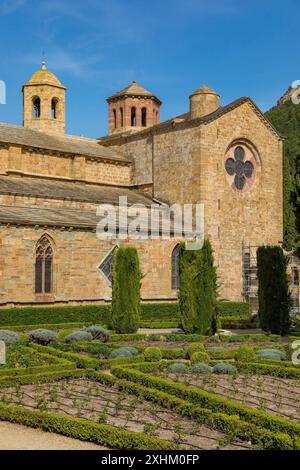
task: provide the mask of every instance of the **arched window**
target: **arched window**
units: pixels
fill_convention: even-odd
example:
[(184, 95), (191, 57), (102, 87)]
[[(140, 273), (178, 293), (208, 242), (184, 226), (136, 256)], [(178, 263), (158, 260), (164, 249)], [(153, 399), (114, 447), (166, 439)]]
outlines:
[(172, 289), (179, 289), (180, 284), (179, 273), (179, 245), (176, 245), (172, 252), (171, 258), (172, 282)]
[(132, 127), (136, 127), (136, 109), (137, 108), (133, 107), (131, 109), (131, 125)]
[(57, 117), (57, 112), (58, 100), (55, 98), (54, 97), (51, 101), (51, 117), (52, 119), (56, 119)]
[(147, 111), (145, 107), (143, 107), (141, 111), (141, 119), (142, 127), (146, 127), (147, 125)]
[(120, 108), (120, 124), (122, 128), (124, 124), (123, 112), (123, 108)]
[(35, 97), (33, 100), (33, 115), (34, 119), (40, 118), (41, 114), (41, 104), (40, 99), (39, 97)]
[(113, 119), (114, 121), (113, 123), (115, 130), (117, 126), (117, 118), (116, 111), (114, 108), (113, 113)]
[(38, 243), (36, 247), (35, 260), (35, 294), (48, 294), (52, 292), (52, 281), (53, 259), (53, 251), (51, 243), (47, 237), (43, 236)]

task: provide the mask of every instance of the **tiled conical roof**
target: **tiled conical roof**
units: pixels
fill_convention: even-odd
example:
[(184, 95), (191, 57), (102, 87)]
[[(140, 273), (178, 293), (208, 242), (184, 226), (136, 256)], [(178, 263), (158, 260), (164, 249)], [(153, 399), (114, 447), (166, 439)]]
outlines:
[(131, 84), (107, 98), (107, 102), (108, 101), (125, 96), (137, 96), (152, 97), (156, 99), (156, 100), (160, 102), (160, 101), (154, 94), (140, 86), (136, 81), (132, 81)]

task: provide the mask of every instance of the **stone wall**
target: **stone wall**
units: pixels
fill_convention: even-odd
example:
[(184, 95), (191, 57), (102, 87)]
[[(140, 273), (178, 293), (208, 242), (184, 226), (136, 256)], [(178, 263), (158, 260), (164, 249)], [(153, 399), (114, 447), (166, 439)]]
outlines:
[[(111, 297), (111, 288), (108, 282), (98, 270), (98, 266), (112, 247), (112, 242), (99, 240), (93, 231), (73, 231), (44, 228), (23, 227), (0, 225), (0, 305), (4, 306), (40, 303), (42, 298), (34, 293), (34, 280), (35, 246), (40, 239), (45, 233), (51, 239), (54, 251), (53, 266), (53, 295), (47, 300), (51, 302), (70, 303), (101, 302), (109, 301)], [(171, 290), (171, 254), (174, 246), (178, 243), (174, 240), (168, 241), (157, 241), (126, 243), (126, 245), (137, 246), (143, 275), (141, 294), (143, 300), (155, 300), (176, 299), (176, 291)]]
[(0, 147), (0, 172), (15, 171), (27, 174), (43, 175), (48, 176), (66, 178), (73, 180), (77, 180), (116, 185), (129, 185), (131, 182), (131, 164), (126, 162), (110, 161), (82, 156), (78, 156), (65, 154), (38, 149), (23, 148), (16, 145), (8, 145)]
[[(249, 100), (217, 118), (202, 125), (200, 121), (194, 120), (178, 123), (174, 122), (117, 140), (114, 145), (117, 150), (133, 160), (133, 183), (139, 185), (153, 182), (153, 194), (155, 198), (172, 203), (188, 203), (202, 202), (205, 206), (205, 234), (212, 242), (220, 283), (220, 297), (238, 301), (243, 298), (242, 292), (243, 280), (242, 265), (243, 247), (247, 245), (278, 244), (282, 241), (283, 233), (282, 208), (282, 141)], [(256, 162), (256, 179), (250, 190), (244, 193), (235, 191), (229, 186), (225, 169), (225, 156), (230, 145), (238, 142), (246, 144), (253, 150)]]

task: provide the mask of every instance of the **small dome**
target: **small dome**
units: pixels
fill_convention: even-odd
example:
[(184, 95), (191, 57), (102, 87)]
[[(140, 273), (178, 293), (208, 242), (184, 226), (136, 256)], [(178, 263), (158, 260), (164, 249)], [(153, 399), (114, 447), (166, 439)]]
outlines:
[(42, 69), (39, 70), (34, 73), (30, 79), (26, 84), (27, 85), (51, 85), (64, 88), (59, 79), (51, 72), (47, 70), (46, 69), (44, 65), (43, 65)]
[(194, 91), (193, 95), (204, 94), (211, 94), (219, 96), (214, 90), (209, 87), (204, 83), (203, 82), (202, 86)]

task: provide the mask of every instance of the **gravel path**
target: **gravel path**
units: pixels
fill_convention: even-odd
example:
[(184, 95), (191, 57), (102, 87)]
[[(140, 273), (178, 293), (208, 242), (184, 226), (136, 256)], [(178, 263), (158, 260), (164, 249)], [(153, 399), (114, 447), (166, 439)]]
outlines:
[(35, 429), (16, 424), (5, 422), (0, 422), (0, 450), (106, 450), (106, 448), (95, 444), (78, 440), (53, 433), (46, 432), (40, 429)]

